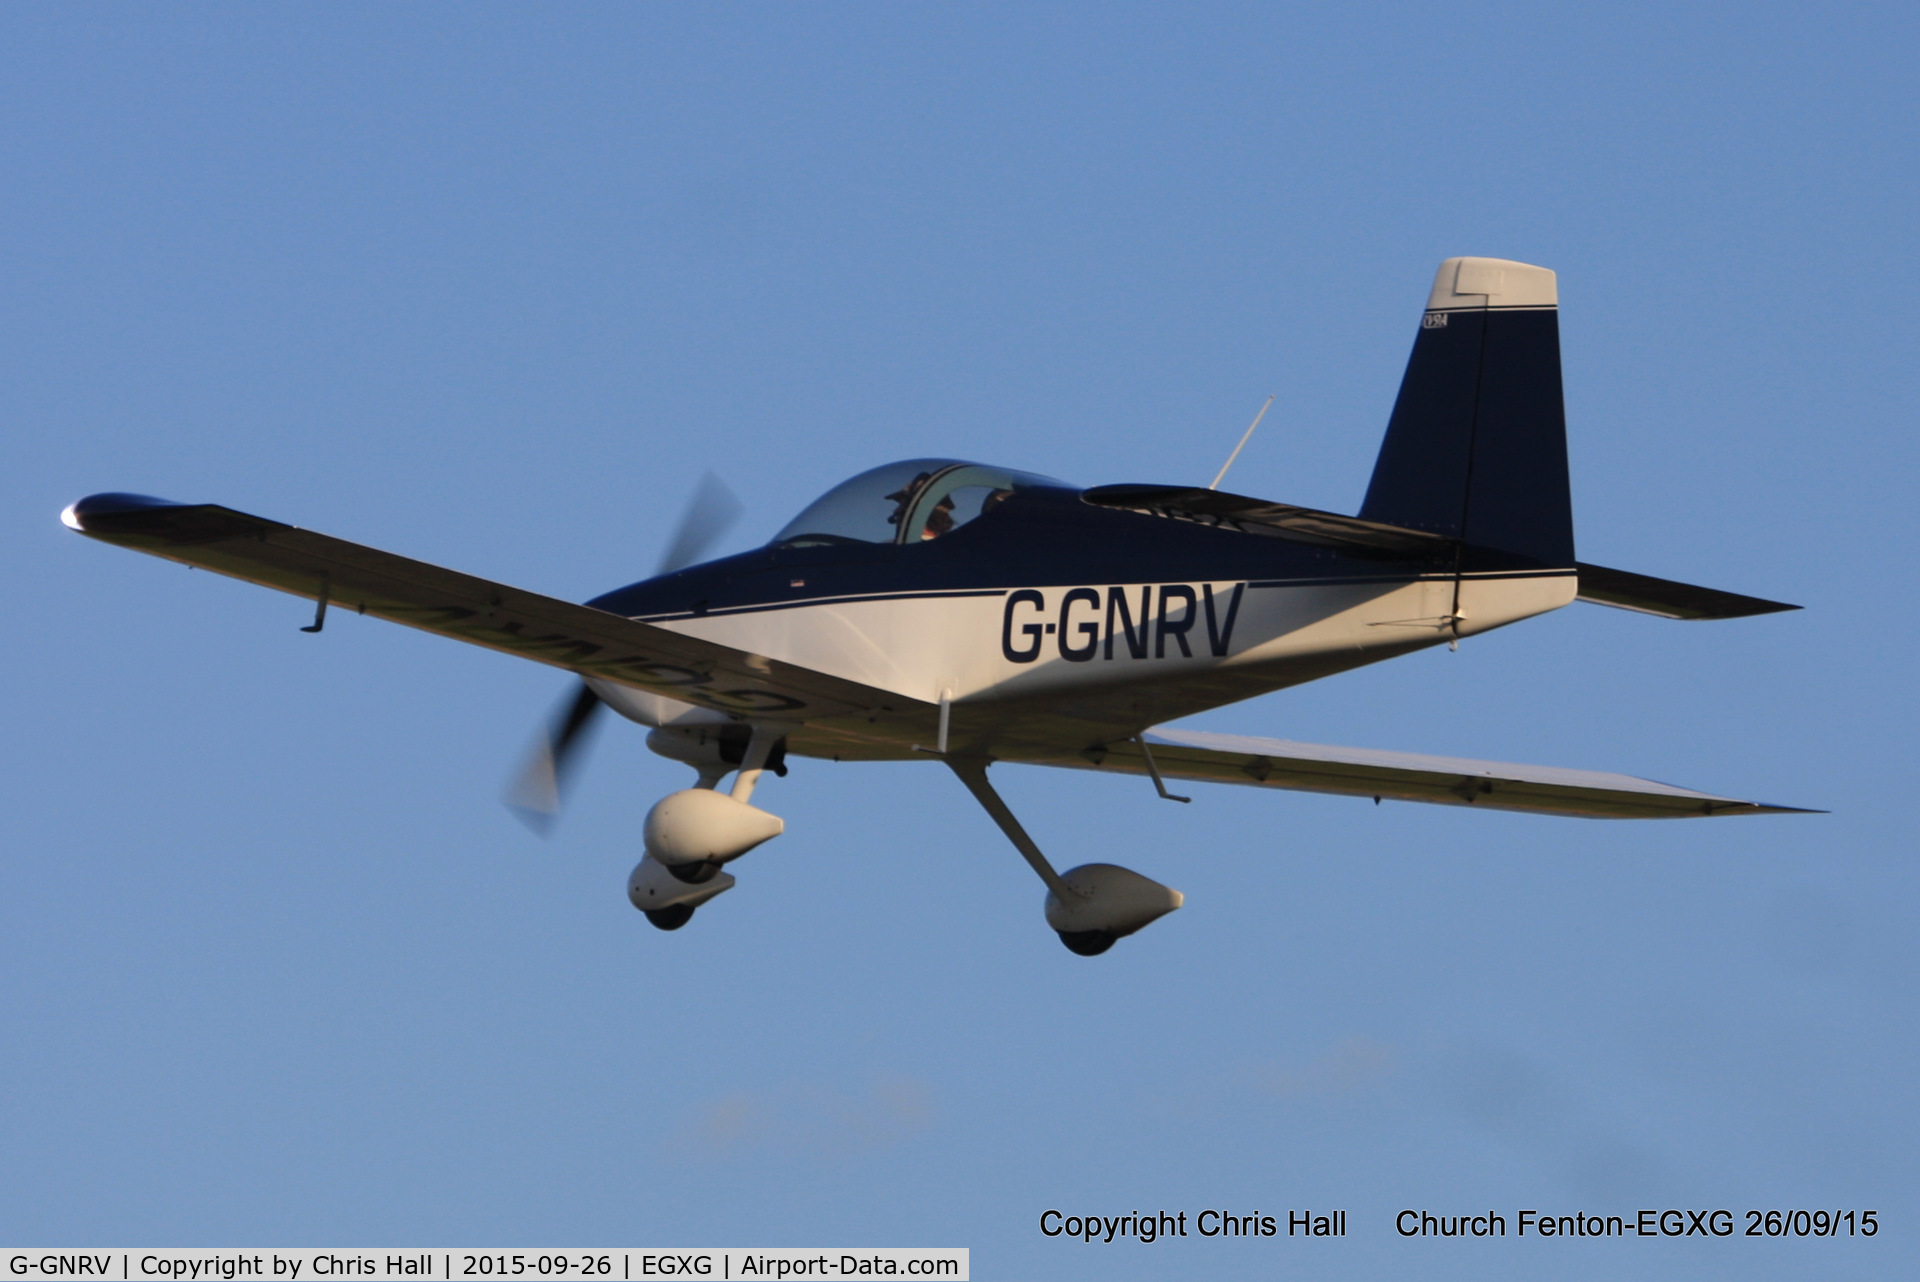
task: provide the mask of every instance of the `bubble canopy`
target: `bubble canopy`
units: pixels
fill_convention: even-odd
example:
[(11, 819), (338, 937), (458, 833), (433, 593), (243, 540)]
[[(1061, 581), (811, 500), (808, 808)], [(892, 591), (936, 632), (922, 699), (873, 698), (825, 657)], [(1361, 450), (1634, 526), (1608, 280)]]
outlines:
[(1072, 488), (1067, 483), (1038, 475), (950, 459), (915, 459), (879, 466), (845, 481), (813, 502), (774, 536), (771, 545), (800, 547), (852, 543), (914, 543), (935, 540), (988, 513), (1017, 491), (1032, 488)]

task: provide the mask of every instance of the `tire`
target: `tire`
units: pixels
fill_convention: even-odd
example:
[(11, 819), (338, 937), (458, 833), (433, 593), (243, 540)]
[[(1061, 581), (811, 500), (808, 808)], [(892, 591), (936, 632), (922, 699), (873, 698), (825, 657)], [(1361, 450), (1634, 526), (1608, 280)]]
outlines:
[(1109, 950), (1117, 940), (1118, 936), (1105, 931), (1095, 931), (1078, 932), (1057, 932), (1064, 946), (1070, 951), (1081, 956), (1096, 956)]
[(695, 907), (686, 905), (674, 905), (667, 908), (656, 910), (643, 910), (650, 924), (663, 931), (674, 931), (685, 925), (694, 915)]

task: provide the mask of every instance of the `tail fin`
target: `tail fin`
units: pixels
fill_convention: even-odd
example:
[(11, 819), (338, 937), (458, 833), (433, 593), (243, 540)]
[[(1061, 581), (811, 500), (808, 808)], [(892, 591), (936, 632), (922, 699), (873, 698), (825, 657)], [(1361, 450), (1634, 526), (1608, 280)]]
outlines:
[(1575, 562), (1558, 336), (1556, 276), (1547, 269), (1504, 259), (1450, 258), (1440, 266), (1360, 515), (1365, 519), (1459, 538), (1472, 549), (1547, 567), (1572, 567)]

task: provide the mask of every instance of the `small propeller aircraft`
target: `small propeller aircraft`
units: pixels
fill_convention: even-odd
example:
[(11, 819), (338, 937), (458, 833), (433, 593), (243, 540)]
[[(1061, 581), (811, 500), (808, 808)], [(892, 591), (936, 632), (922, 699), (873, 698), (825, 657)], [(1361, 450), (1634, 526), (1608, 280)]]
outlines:
[(992, 787), (987, 767), (998, 760), (1145, 776), (1169, 800), (1168, 780), (1203, 781), (1573, 816), (1651, 818), (1793, 811), (1616, 774), (1355, 749), (1164, 728), (1160, 723), (1490, 630), (1582, 600), (1677, 619), (1724, 619), (1798, 608), (1583, 563), (1575, 560), (1553, 271), (1505, 259), (1453, 258), (1440, 265), (1361, 511), (1352, 517), (1192, 486), (1127, 484), (1084, 488), (1020, 471), (951, 459), (915, 459), (871, 469), (828, 491), (755, 551), (696, 564), (735, 504), (721, 487), (702, 489), (655, 576), (579, 606), (221, 507), (108, 492), (79, 500), (61, 515), (79, 533), (315, 600), (315, 633), (331, 608), (345, 608), (569, 670), (580, 678), (511, 797), (535, 819), (552, 816), (590, 720), (605, 707), (650, 728), (648, 747), (695, 769), (698, 782), (653, 806), (627, 893), (654, 926), (673, 931), (736, 881), (723, 867), (783, 831), (784, 821), (750, 803), (765, 771), (784, 776), (788, 758), (940, 761), (967, 787), (1046, 885), (1045, 919), (1072, 952), (1093, 956), (1182, 904), (1181, 893), (1119, 866), (1095, 862), (1058, 873)]

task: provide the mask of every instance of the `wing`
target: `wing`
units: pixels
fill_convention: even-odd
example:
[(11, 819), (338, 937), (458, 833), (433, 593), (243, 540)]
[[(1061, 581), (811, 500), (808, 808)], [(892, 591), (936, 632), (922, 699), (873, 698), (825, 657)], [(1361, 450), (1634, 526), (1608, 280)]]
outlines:
[(213, 505), (182, 505), (136, 495), (102, 494), (80, 500), (61, 515), (67, 526), (96, 539), (209, 570), (365, 614), (730, 714), (798, 721), (822, 719), (869, 724), (903, 719), (931, 724), (936, 709), (913, 699), (611, 614)]
[(1458, 542), (1440, 535), (1302, 507), (1197, 488), (1128, 484), (1097, 487), (1084, 491), (1081, 498), (1090, 504), (1259, 533), (1341, 549), (1351, 554), (1388, 555), (1417, 561), (1450, 558)]
[[(1820, 812), (1739, 800), (1618, 774), (1319, 745), (1280, 740), (1160, 728), (1143, 736), (1161, 775), (1172, 778), (1570, 816), (1604, 818), (1677, 818), (1709, 815)], [(1073, 757), (1030, 759), (1032, 763), (1149, 774), (1148, 763), (1136, 742), (1122, 741)]]

